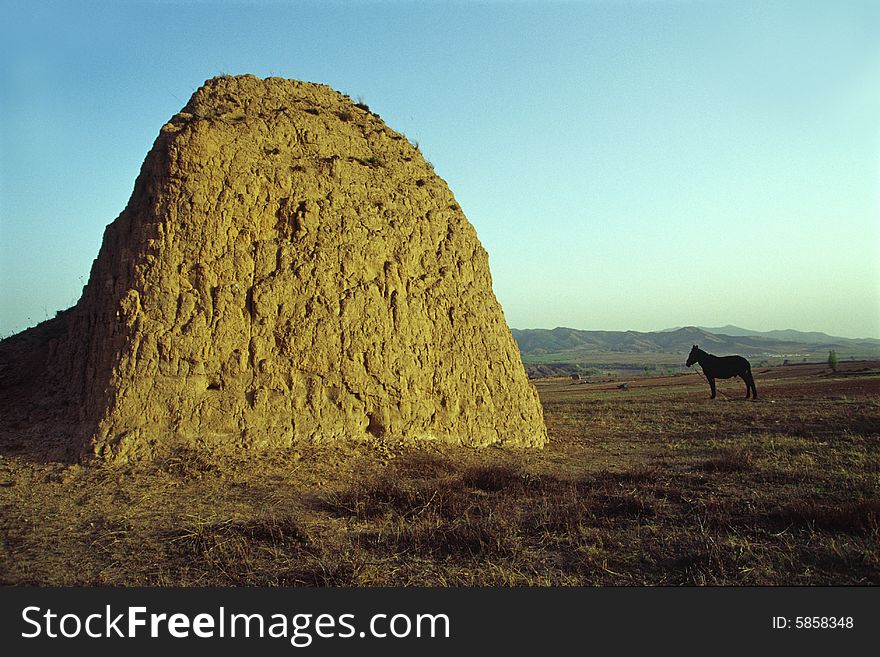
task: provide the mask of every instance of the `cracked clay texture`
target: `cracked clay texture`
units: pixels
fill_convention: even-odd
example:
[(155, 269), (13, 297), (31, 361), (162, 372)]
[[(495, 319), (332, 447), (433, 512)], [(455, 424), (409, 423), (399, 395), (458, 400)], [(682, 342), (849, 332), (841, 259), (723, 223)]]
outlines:
[(437, 440), (472, 446), (500, 445), (541, 446), (548, 440), (540, 405), (492, 289), (487, 254), (447, 185), (406, 138), (388, 128), (378, 116), (327, 86), (282, 79), (239, 76), (210, 79), (162, 129), (143, 165), (127, 208), (105, 230), (102, 246), (77, 306), (0, 344), (0, 404), (10, 409), (4, 432), (21, 440), (44, 440), (49, 426), (65, 437), (59, 450), (120, 461), (149, 458), (176, 447), (222, 450), (288, 448), (300, 441), (327, 441), (361, 437), (371, 440)]

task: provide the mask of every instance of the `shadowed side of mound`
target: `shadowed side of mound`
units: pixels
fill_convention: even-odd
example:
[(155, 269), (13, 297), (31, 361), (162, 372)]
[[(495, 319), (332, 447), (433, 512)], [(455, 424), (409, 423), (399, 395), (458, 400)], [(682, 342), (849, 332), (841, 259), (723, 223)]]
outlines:
[(38, 460), (76, 461), (87, 447), (79, 433), (80, 413), (76, 397), (53, 371), (54, 352), (67, 333), (67, 312), (0, 342), (0, 453), (12, 455), (23, 454)]

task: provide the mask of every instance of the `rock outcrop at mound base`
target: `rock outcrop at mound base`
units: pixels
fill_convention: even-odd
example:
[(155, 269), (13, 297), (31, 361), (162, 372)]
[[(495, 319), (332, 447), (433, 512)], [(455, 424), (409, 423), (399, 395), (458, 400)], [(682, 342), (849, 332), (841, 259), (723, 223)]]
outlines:
[(495, 444), (541, 446), (547, 441), (541, 407), (492, 290), (487, 255), (450, 190), (408, 140), (386, 127), (379, 117), (325, 85), (243, 76), (212, 78), (162, 129), (143, 165), (127, 208), (108, 228), (80, 302), (67, 312), (2, 344), (2, 406), (10, 410), (5, 432), (40, 440), (62, 422), (76, 451), (120, 461), (148, 457), (179, 446), (224, 449), (287, 447), (297, 442), (361, 437), (406, 440), (435, 439), (476, 446)]

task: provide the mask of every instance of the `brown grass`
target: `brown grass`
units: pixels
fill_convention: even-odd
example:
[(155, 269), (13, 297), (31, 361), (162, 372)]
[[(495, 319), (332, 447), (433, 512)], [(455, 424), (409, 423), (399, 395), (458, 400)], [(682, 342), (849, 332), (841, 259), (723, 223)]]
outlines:
[(819, 386), (811, 377), (776, 379), (769, 369), (758, 382), (763, 399), (756, 403), (735, 399), (731, 383), (727, 400), (708, 401), (702, 382), (677, 377), (624, 391), (556, 381), (539, 385), (552, 442), (545, 450), (468, 449), (449, 446), (348, 443), (335, 447), (301, 446), (296, 453), (216, 459), (197, 452), (179, 451), (160, 461), (128, 467), (75, 466), (33, 461), (23, 452), (0, 456), (0, 581), (6, 584), (73, 585), (295, 586), (450, 585), (812, 585), (880, 583), (880, 377), (861, 376), (859, 389), (847, 381), (844, 395), (824, 378)]

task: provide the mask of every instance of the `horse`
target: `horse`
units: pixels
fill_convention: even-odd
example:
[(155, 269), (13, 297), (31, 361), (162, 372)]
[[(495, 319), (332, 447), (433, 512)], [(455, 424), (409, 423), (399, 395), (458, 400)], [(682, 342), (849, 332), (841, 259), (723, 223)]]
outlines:
[(685, 365), (691, 367), (695, 362), (700, 365), (709, 383), (711, 390), (711, 399), (716, 399), (716, 389), (715, 378), (725, 379), (738, 376), (746, 383), (746, 400), (751, 395), (753, 399), (759, 398), (751, 371), (751, 366), (748, 360), (738, 355), (720, 357), (708, 353), (700, 349), (697, 345), (693, 345)]

